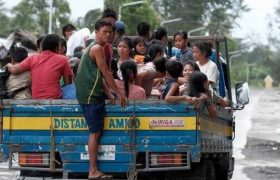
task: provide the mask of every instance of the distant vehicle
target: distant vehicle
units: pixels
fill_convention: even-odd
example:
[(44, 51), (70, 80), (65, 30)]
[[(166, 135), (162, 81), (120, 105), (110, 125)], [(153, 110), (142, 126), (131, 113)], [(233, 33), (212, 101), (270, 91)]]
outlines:
[[(211, 119), (205, 107), (195, 108), (190, 104), (186, 103), (178, 104), (169, 104), (160, 100), (130, 100), (126, 107), (122, 108), (118, 105), (106, 104), (106, 115), (104, 123), (104, 132), (100, 142), (98, 165), (101, 171), (120, 177), (136, 178), (138, 174), (139, 179), (177, 180), (182, 179), (230, 179), (234, 168), (233, 148), (232, 144), (235, 134), (234, 110), (241, 109), (249, 102), (248, 83), (239, 83), (236, 87), (237, 103), (233, 102), (230, 83), (229, 68), (226, 64), (219, 69), (224, 76), (223, 85), (232, 109), (226, 109), (222, 107), (217, 107), (218, 119)], [(76, 100), (15, 100), (3, 99), (1, 103), (1, 155), (2, 161), (9, 161), (9, 168), (21, 170), (21, 176), (52, 176), (66, 178), (70, 178), (79, 173), (87, 173), (89, 168), (89, 158), (87, 150), (88, 133), (87, 126), (79, 105)], [(219, 64), (219, 50), (224, 43), (224, 58), (227, 59), (227, 40), (223, 37), (190, 37), (190, 41), (199, 40), (209, 40), (215, 43), (217, 55), (217, 64)]]

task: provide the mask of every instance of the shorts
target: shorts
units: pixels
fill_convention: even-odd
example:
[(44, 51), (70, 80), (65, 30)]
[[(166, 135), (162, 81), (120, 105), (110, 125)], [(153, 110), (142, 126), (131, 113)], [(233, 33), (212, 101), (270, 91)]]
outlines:
[(94, 133), (101, 132), (103, 129), (104, 124), (105, 108), (105, 103), (98, 103), (94, 104), (80, 104), (81, 107), (83, 111), (89, 130), (90, 133)]

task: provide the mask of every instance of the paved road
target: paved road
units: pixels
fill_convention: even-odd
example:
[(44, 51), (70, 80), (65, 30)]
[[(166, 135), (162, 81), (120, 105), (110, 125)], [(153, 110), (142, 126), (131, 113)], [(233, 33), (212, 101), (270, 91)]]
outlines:
[(264, 90), (260, 91), (254, 90), (251, 95), (251, 103), (242, 111), (236, 112), (236, 138), (234, 144), (234, 155), (236, 158), (236, 162), (233, 180), (264, 180), (280, 180), (280, 105), (280, 90), (274, 89), (269, 90)]
[(8, 164), (6, 163), (0, 163), (0, 180), (16, 180), (19, 175), (19, 171), (12, 170), (8, 170)]

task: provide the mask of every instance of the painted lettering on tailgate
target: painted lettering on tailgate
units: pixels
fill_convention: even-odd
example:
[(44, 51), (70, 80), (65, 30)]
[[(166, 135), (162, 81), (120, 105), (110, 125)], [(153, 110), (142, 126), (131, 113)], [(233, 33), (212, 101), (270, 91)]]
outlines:
[[(129, 118), (110, 118), (109, 124), (109, 128), (112, 129), (120, 129), (131, 128), (132, 125), (131, 124), (129, 121), (130, 121)], [(135, 121), (135, 128), (139, 128), (140, 126), (140, 120), (136, 118)]]
[(184, 121), (185, 120), (179, 120), (181, 119), (176, 120), (166, 119), (152, 119), (150, 122), (150, 126), (153, 127), (183, 127), (185, 126)]
[(54, 118), (54, 128), (57, 129), (86, 129), (88, 128), (86, 122), (84, 118)]

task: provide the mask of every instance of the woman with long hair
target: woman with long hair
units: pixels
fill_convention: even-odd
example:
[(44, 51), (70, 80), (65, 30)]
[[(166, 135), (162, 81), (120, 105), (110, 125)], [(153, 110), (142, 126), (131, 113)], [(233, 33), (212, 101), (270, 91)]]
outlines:
[(129, 60), (124, 62), (123, 62), (120, 67), (120, 70), (122, 74), (122, 80), (115, 79), (115, 81), (120, 91), (126, 98), (133, 99), (144, 99), (146, 98), (146, 94), (144, 89), (141, 87), (134, 84), (137, 73), (137, 66), (135, 62), (133, 61)]

